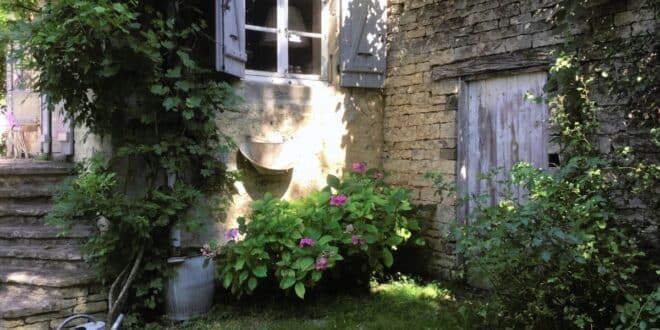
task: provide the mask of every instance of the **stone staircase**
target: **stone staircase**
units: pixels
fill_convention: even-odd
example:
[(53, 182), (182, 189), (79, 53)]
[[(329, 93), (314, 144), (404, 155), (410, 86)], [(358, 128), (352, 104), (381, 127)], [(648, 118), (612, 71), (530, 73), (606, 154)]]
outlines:
[(103, 318), (106, 307), (105, 296), (101, 294), (99, 286), (94, 284), (94, 274), (84, 262), (81, 248), (83, 239), (90, 234), (93, 229), (90, 225), (76, 225), (64, 236), (59, 236), (59, 230), (45, 224), (44, 217), (50, 210), (53, 189), (71, 173), (71, 165), (66, 163), (28, 160), (0, 160), (0, 329), (54, 329), (65, 317), (77, 313), (86, 313)]

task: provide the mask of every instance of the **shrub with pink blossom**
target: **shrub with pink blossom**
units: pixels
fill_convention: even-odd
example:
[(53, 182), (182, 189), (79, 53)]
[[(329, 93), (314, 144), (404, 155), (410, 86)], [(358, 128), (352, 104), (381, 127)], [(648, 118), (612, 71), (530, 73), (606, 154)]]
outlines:
[[(246, 218), (240, 218), (238, 231), (229, 233), (233, 238), (240, 232), (242, 240), (231, 239), (217, 258), (218, 276), (224, 286), (237, 296), (252, 293), (263, 280), (268, 278), (276, 280), (280, 289), (294, 292), (299, 298), (304, 298), (306, 290), (315, 286), (322, 278), (324, 274), (343, 262), (359, 260), (361, 268), (367, 269), (368, 274), (377, 274), (392, 266), (394, 259), (391, 251), (406, 241), (420, 229), (416, 221), (405, 216), (411, 208), (406, 189), (389, 186), (383, 179), (387, 173), (374, 169), (366, 170), (366, 163), (356, 163), (343, 179), (329, 174), (326, 187), (301, 199), (290, 201), (276, 199), (270, 194), (252, 203), (252, 213)], [(423, 244), (423, 240), (417, 239), (416, 244)]]

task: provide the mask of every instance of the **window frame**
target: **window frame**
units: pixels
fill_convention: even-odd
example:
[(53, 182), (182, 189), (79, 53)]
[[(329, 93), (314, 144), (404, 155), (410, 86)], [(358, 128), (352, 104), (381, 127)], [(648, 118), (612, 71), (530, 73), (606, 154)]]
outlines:
[(296, 74), (288, 73), (289, 62), (288, 41), (289, 30), (288, 29), (288, 4), (289, 0), (277, 0), (276, 4), (277, 8), (277, 27), (275, 28), (245, 24), (245, 35), (247, 35), (247, 30), (272, 33), (276, 33), (277, 39), (277, 72), (271, 72), (245, 68), (245, 80), (263, 81), (265, 77), (274, 83), (282, 79), (292, 81), (328, 81), (328, 28), (330, 15), (328, 5), (329, 1), (325, 0), (314, 0), (320, 1), (321, 9), (321, 33), (295, 31), (295, 34), (304, 37), (319, 38), (321, 45), (320, 74)]

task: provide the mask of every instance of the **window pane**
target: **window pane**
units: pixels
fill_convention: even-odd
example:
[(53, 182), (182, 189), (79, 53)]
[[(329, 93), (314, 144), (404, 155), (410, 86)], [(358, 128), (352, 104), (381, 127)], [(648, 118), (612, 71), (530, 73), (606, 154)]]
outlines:
[(306, 32), (321, 33), (321, 17), (322, 7), (321, 0), (289, 0), (289, 9), (288, 26), (289, 30)]
[(277, 0), (246, 0), (246, 24), (259, 26), (276, 28), (277, 20)]
[(277, 35), (273, 33), (262, 32), (258, 31), (246, 30), (246, 45), (247, 59), (246, 68), (248, 69), (273, 72), (277, 72)]
[(321, 38), (312, 38), (299, 36), (294, 33), (290, 33), (288, 40), (289, 62), (289, 73), (294, 74), (321, 74)]

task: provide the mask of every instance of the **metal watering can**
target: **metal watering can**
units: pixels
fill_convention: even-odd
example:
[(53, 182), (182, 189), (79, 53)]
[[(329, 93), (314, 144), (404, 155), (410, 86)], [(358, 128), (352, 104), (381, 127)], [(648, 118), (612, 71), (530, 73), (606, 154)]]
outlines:
[[(75, 320), (80, 319), (86, 319), (88, 322), (78, 325), (72, 328), (74, 330), (105, 330), (105, 322), (98, 321), (93, 317), (89, 315), (85, 314), (76, 314), (65, 319), (57, 328), (57, 330), (61, 330), (65, 328), (67, 324)], [(120, 314), (115, 321), (110, 329), (111, 330), (117, 330), (123, 319), (125, 315)]]

